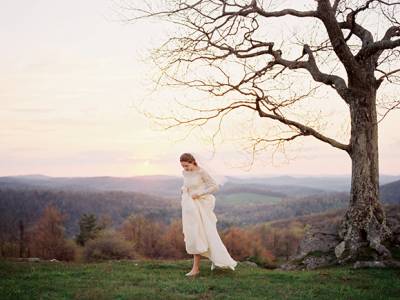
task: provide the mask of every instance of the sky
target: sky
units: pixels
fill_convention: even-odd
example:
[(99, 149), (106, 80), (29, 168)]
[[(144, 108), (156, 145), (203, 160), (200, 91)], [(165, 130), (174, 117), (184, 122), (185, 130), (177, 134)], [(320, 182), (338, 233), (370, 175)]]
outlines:
[[(286, 155), (278, 154), (274, 156), (272, 150), (267, 149), (251, 164), (251, 156), (242, 150), (242, 143), (229, 138), (221, 139), (214, 149), (200, 130), (184, 138), (188, 133), (187, 129), (164, 130), (156, 126), (154, 122), (135, 109), (135, 104), (152, 94), (148, 75), (155, 71), (146, 61), (149, 49), (160, 43), (164, 38), (163, 24), (147, 22), (125, 23), (116, 10), (115, 1), (105, 0), (29, 0), (1, 0), (0, 5), (0, 35), (2, 39), (0, 51), (0, 176), (31, 174), (41, 174), (51, 176), (103, 176), (180, 175), (179, 155), (184, 152), (192, 152), (218, 173), (226, 175), (241, 175), (245, 176), (276, 175), (348, 175), (351, 171), (351, 162), (347, 154), (310, 137), (306, 137), (287, 147)], [(400, 138), (398, 131), (399, 111), (389, 114), (379, 128), (380, 174), (400, 175)], [(338, 124), (333, 120), (330, 124), (336, 136), (343, 137), (346, 123)], [(330, 113), (335, 114), (343, 112), (343, 104), (336, 100), (330, 107)], [(190, 93), (176, 94), (182, 97), (191, 97)], [(239, 127), (232, 126), (231, 133), (237, 131)]]

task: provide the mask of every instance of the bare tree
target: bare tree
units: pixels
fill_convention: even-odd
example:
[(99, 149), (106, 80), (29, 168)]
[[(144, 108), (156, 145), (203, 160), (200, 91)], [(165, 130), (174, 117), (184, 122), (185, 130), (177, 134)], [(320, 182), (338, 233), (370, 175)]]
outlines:
[[(339, 232), (342, 242), (336, 246), (335, 252), (339, 260), (343, 262), (356, 258), (363, 247), (371, 247), (383, 258), (391, 257), (390, 251), (381, 243), (392, 235), (387, 225), (385, 213), (379, 200), (378, 129), (377, 91), (383, 84), (398, 84), (400, 35), (400, 25), (396, 17), (400, 11), (400, 1), (382, 0), (359, 1), (355, 0), (323, 0), (309, 1), (310, 10), (303, 10), (280, 6), (289, 2), (254, 0), (250, 1), (232, 0), (172, 0), (162, 2), (157, 8), (154, 1), (142, 5), (129, 3), (124, 7), (134, 12), (133, 20), (153, 17), (174, 23), (177, 27), (177, 32), (155, 51), (154, 58), (161, 68), (163, 77), (168, 79), (170, 85), (179, 85), (199, 89), (215, 96), (218, 106), (210, 109), (197, 109), (201, 116), (184, 119), (171, 118), (177, 125), (186, 124), (202, 125), (213, 119), (221, 119), (228, 114), (239, 109), (246, 109), (256, 112), (261, 119), (269, 119), (287, 127), (286, 134), (274, 139), (262, 138), (255, 141), (271, 143), (291, 141), (302, 136), (311, 136), (348, 154), (352, 162), (351, 194), (348, 208)], [(341, 142), (323, 133), (307, 122), (299, 121), (290, 114), (293, 107), (303, 99), (312, 96), (312, 91), (321, 86), (333, 89), (338, 97), (343, 100), (349, 110), (351, 129), (349, 142)], [(268, 24), (280, 18), (289, 18), (301, 18), (309, 31), (311, 43), (300, 40), (296, 43), (276, 45), (276, 39), (269, 40)], [(309, 91), (292, 97), (276, 97), (274, 82), (284, 75), (286, 80), (300, 70), (310, 76), (314, 85), (309, 87)], [(387, 26), (383, 35), (379, 35), (378, 28), (371, 18), (378, 19)], [(395, 99), (387, 108), (381, 119), (390, 111), (399, 107), (399, 101)], [(299, 55), (293, 58), (289, 54), (297, 45)], [(194, 72), (199, 67), (207, 68), (206, 72)]]

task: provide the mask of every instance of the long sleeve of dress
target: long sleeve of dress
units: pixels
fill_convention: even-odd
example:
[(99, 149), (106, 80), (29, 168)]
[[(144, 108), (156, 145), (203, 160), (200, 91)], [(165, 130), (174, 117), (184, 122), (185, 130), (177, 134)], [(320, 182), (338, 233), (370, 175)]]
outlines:
[(184, 184), (181, 188), (181, 194), (183, 194), (183, 193), (188, 191), (188, 189)]
[(202, 169), (200, 173), (202, 179), (204, 183), (204, 188), (199, 191), (199, 196), (204, 196), (202, 195), (211, 194), (216, 192), (220, 189), (219, 188), (216, 182), (206, 171)]
[[(188, 188), (184, 183), (181, 187), (181, 194), (185, 193), (183, 192), (188, 192)], [(183, 176), (184, 174), (184, 172), (182, 171)]]

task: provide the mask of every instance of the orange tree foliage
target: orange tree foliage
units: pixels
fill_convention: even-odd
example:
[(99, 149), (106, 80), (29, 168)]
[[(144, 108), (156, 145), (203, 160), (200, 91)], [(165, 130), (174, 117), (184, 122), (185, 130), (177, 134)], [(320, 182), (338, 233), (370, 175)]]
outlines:
[(168, 227), (162, 238), (163, 248), (163, 256), (170, 258), (185, 258), (189, 255), (186, 252), (182, 227), (182, 223), (180, 219), (174, 219)]
[(123, 223), (120, 227), (119, 230), (127, 240), (133, 242), (135, 251), (139, 254), (147, 257), (154, 258), (161, 257), (163, 252), (162, 244), (162, 237), (166, 227), (162, 223), (154, 222), (146, 218), (142, 215), (130, 215)]
[(239, 260), (239, 261), (248, 259), (263, 263), (270, 263), (274, 260), (274, 256), (272, 254), (268, 249), (263, 246), (261, 236), (256, 231), (243, 229), (238, 227), (232, 227), (226, 231), (222, 238), (226, 247), (234, 259)]
[(29, 236), (30, 251), (32, 255), (47, 259), (70, 260), (74, 259), (75, 253), (75, 247), (65, 239), (65, 229), (63, 223), (67, 216), (62, 214), (57, 208), (50, 204), (44, 208), (42, 216), (39, 219), (33, 226), (30, 231)]

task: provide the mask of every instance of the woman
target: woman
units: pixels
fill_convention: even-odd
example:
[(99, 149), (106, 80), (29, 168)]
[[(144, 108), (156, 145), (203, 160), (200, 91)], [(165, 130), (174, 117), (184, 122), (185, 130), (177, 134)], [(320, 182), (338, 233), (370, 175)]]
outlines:
[(211, 261), (211, 271), (216, 267), (235, 269), (237, 262), (230, 256), (219, 235), (216, 227), (217, 219), (214, 212), (215, 202), (215, 198), (212, 194), (219, 189), (214, 179), (202, 168), (197, 163), (192, 154), (185, 153), (180, 156), (180, 163), (184, 170), (182, 171), (184, 182), (182, 188), (182, 198), (181, 202), (182, 208), (182, 222), (185, 245), (187, 253), (195, 255), (192, 270), (185, 276), (194, 276), (200, 273), (199, 268), (201, 256), (208, 257)]

